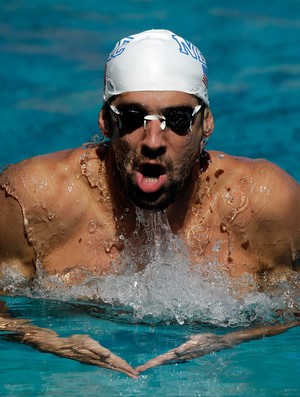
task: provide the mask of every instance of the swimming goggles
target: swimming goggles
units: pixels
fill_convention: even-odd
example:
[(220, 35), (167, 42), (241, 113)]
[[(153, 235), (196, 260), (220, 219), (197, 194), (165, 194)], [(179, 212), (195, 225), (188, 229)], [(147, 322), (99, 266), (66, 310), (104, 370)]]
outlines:
[(197, 105), (195, 108), (186, 106), (180, 107), (173, 107), (167, 108), (162, 111), (162, 115), (152, 114), (148, 114), (145, 110), (134, 105), (126, 106), (118, 108), (110, 104), (110, 108), (114, 114), (118, 117), (120, 131), (125, 134), (132, 132), (142, 126), (146, 131), (147, 121), (158, 120), (162, 123), (160, 127), (163, 132), (166, 127), (170, 129), (178, 135), (183, 135), (192, 129), (193, 118), (200, 110), (202, 105)]

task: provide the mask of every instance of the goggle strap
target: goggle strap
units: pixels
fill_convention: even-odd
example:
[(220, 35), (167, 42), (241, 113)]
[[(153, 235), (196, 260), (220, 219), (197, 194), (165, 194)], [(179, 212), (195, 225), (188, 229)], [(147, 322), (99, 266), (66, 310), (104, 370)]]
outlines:
[(194, 109), (192, 115), (192, 117), (196, 115), (200, 110), (202, 106), (201, 104), (199, 105), (197, 105)]
[[(122, 113), (117, 109), (117, 107), (111, 104), (110, 105), (109, 104), (110, 108), (113, 112), (114, 113), (118, 116)], [(122, 127), (122, 123), (120, 117), (118, 117), (118, 126), (120, 130)]]
[(193, 117), (199, 112), (202, 106), (201, 104), (199, 105), (197, 105), (194, 109), (192, 115), (192, 117), (189, 128), (189, 131), (192, 132)]
[(117, 107), (111, 104), (109, 105), (111, 109), (115, 114), (120, 115), (121, 114), (119, 110), (118, 111)]

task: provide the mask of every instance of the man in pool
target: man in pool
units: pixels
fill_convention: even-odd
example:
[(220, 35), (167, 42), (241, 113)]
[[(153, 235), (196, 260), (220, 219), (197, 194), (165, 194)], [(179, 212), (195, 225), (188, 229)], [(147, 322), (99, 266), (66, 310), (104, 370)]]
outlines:
[[(169, 31), (152, 30), (121, 39), (109, 56), (105, 69), (104, 103), (99, 114), (99, 127), (110, 143), (89, 146), (33, 158), (11, 166), (1, 174), (0, 253), (2, 273), (8, 268), (18, 271), (28, 280), (32, 279), (38, 269), (46, 274), (55, 274), (67, 283), (78, 283), (87, 275), (105, 275), (122, 272), (123, 267), (118, 259), (124, 247), (124, 239), (130, 239), (136, 227), (136, 207), (146, 210), (144, 216), (151, 216), (152, 211), (166, 211), (171, 231), (182, 239), (188, 249), (192, 270), (213, 262), (216, 270), (234, 279), (248, 273), (260, 288), (290, 277), (300, 268), (300, 188), (297, 182), (277, 166), (264, 160), (253, 160), (235, 157), (215, 151), (205, 151), (205, 145), (214, 127), (213, 116), (209, 106), (206, 62), (200, 51), (189, 42)], [(184, 359), (201, 355), (198, 351), (203, 339), (195, 337), (182, 347), (136, 370), (93, 341), (73, 338), (66, 341), (54, 334), (18, 320), (2, 319), (2, 329), (17, 330), (23, 341), (41, 349), (72, 358), (121, 371), (136, 377), (140, 371), (176, 358)], [(254, 332), (245, 331), (241, 340), (247, 340), (282, 331), (285, 326), (277, 328), (260, 328)], [(98, 357), (93, 359), (82, 353), (74, 354), (74, 345), (82, 343), (91, 344), (90, 350)], [(235, 344), (219, 339), (210, 344), (212, 351)], [(145, 231), (140, 226), (136, 250), (145, 243)], [(136, 264), (137, 271), (148, 265), (146, 261)], [(240, 343), (240, 334), (232, 333), (235, 343)], [(67, 353), (66, 344), (73, 349), (73, 353)], [(251, 288), (246, 284), (242, 289)], [(55, 340), (51, 346), (52, 336)]]

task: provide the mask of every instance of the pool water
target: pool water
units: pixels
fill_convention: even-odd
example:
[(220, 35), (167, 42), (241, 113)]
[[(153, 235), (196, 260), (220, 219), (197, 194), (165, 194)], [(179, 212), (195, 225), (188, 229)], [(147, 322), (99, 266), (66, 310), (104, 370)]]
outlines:
[[(205, 56), (209, 66), (210, 100), (215, 119), (215, 131), (209, 142), (208, 148), (221, 150), (236, 155), (265, 158), (276, 163), (300, 181), (300, 127), (299, 123), (300, 55), (300, 2), (296, 0), (283, 0), (242, 2), (237, 0), (191, 0), (187, 2), (166, 0), (119, 0), (105, 3), (94, 0), (61, 1), (57, 0), (13, 0), (8, 2), (0, 0), (0, 100), (1, 134), (0, 163), (1, 167), (31, 156), (81, 145), (97, 133), (97, 115), (102, 102), (103, 72), (104, 63), (116, 40), (129, 34), (152, 28), (167, 28), (197, 44)], [(169, 365), (152, 369), (142, 375), (139, 380), (128, 379), (125, 375), (37, 352), (30, 347), (8, 342), (3, 335), (0, 339), (0, 396), (7, 396), (198, 396), (300, 396), (299, 368), (300, 364), (300, 328), (295, 328), (281, 335), (243, 344), (232, 349), (208, 355), (184, 364)], [(189, 335), (199, 332), (230, 332), (229, 328), (191, 321), (183, 324), (161, 324), (137, 323), (99, 315), (84, 305), (53, 300), (21, 297), (3, 297), (13, 316), (30, 318), (39, 326), (50, 327), (63, 336), (75, 333), (87, 333), (135, 366), (184, 342)]]
[[(295, 328), (282, 335), (242, 344), (233, 349), (211, 354), (183, 364), (169, 365), (158, 367), (143, 373), (137, 381), (118, 373), (80, 364), (71, 360), (63, 359), (47, 354), (38, 353), (30, 347), (17, 344), (0, 339), (1, 357), (0, 367), (2, 380), (1, 389), (1, 396), (99, 396), (103, 397), (126, 396), (219, 396), (298, 396), (300, 388), (299, 372), (300, 368), (299, 338), (300, 334), (299, 329)], [(133, 365), (139, 365), (153, 357), (184, 342), (189, 334), (200, 332), (224, 332), (211, 327), (192, 324), (181, 326), (176, 325), (162, 326), (158, 325), (154, 326), (127, 324), (100, 318), (78, 305), (46, 300), (29, 300), (25, 298), (5, 298), (11, 314), (17, 317), (30, 317), (36, 325), (54, 328), (60, 335), (65, 336), (76, 333), (87, 333)]]

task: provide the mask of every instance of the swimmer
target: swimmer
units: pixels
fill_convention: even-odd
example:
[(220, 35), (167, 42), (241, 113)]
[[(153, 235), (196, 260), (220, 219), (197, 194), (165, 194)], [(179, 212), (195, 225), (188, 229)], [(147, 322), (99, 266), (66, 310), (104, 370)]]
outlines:
[[(104, 101), (99, 114), (98, 123), (102, 134), (108, 138), (106, 142), (28, 159), (7, 168), (0, 176), (0, 274), (9, 269), (20, 272), (23, 280), (33, 280), (36, 274), (49, 274), (62, 278), (66, 284), (80, 283), (87, 275), (103, 276), (122, 272), (124, 267), (116, 268), (124, 246), (124, 239), (130, 239), (136, 229), (136, 207), (145, 210), (145, 217), (156, 211), (165, 211), (172, 232), (184, 242), (188, 250), (192, 270), (211, 262), (217, 264), (216, 270), (233, 279), (249, 274), (262, 291), (280, 280), (287, 280), (300, 270), (300, 186), (294, 179), (274, 164), (262, 159), (254, 160), (231, 156), (221, 152), (205, 150), (205, 146), (215, 126), (208, 96), (207, 62), (197, 47), (172, 32), (164, 30), (149, 30), (120, 40), (109, 56), (105, 68)], [(64, 341), (51, 331), (53, 344), (48, 341), (47, 331), (26, 323), (2, 317), (1, 329), (23, 330), (23, 341), (43, 350), (68, 357), (64, 344), (78, 346), (76, 339)], [(88, 339), (92, 352), (102, 358), (96, 365), (115, 369), (134, 377), (148, 366), (134, 369), (108, 351)], [(243, 334), (245, 341), (291, 327), (287, 325)], [(145, 244), (146, 237), (145, 230), (140, 226), (136, 249)], [(175, 358), (173, 352), (155, 361), (156, 365)], [(225, 339), (225, 343), (215, 342), (216, 350), (234, 343)], [(137, 271), (147, 266), (147, 261), (138, 264)], [(241, 340), (240, 335), (232, 333), (232, 340)], [(85, 362), (90, 360), (79, 355), (76, 359)], [(180, 351), (190, 349), (190, 344), (185, 344)], [(244, 285), (242, 289), (246, 291), (251, 285)], [(9, 284), (3, 290), (9, 293)], [(190, 356), (182, 354), (184, 360)]]

